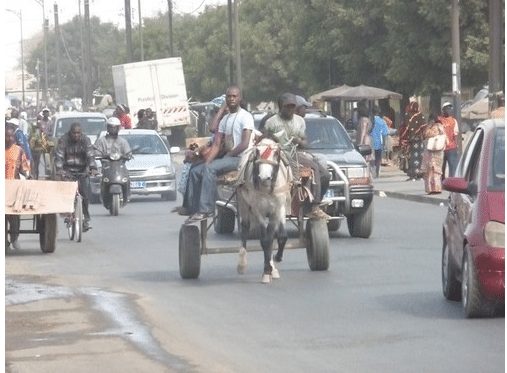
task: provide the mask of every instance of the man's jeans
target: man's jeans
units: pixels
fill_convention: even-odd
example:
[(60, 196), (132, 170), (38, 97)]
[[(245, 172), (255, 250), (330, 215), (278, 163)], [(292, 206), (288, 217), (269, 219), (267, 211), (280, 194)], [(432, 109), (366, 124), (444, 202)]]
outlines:
[(448, 176), (452, 178), (455, 174), (459, 160), (458, 148), (457, 148), (446, 151), (444, 151), (444, 156), (442, 174), (442, 178), (446, 177), (445, 176), (446, 162), (449, 166), (449, 171)]
[(202, 179), (204, 167), (204, 163), (192, 165), (192, 166), (189, 172), (185, 194), (183, 200), (183, 207), (185, 207), (189, 213), (193, 214), (199, 211), (200, 198), (201, 194)]
[(203, 164), (202, 182), (200, 199), (199, 210), (201, 212), (213, 213), (215, 208), (215, 203), (218, 197), (217, 194), (217, 189), (216, 185), (218, 176), (219, 176), (233, 170), (237, 170), (240, 162), (240, 157), (226, 157), (214, 160), (209, 164)]

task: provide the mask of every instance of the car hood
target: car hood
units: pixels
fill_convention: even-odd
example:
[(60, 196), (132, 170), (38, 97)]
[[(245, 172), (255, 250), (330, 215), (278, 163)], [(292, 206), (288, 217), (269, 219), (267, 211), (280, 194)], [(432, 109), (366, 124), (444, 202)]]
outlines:
[(333, 162), (340, 166), (366, 166), (366, 162), (364, 158), (360, 153), (355, 150), (347, 149), (309, 149), (309, 152), (313, 153), (324, 154), (328, 159), (328, 160)]
[(127, 169), (132, 170), (137, 170), (144, 169), (153, 168), (161, 166), (172, 166), (171, 157), (167, 154), (134, 154), (132, 159), (126, 162)]
[(487, 211), (489, 211), (489, 220), (501, 222), (505, 224), (505, 192), (489, 192), (485, 193), (484, 199), (487, 204)]

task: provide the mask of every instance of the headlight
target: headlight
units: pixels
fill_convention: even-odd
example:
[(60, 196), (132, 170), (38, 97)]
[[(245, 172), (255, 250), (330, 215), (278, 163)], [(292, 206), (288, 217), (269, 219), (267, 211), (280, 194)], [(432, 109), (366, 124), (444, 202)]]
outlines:
[(172, 167), (166, 166), (161, 166), (150, 169), (145, 173), (148, 175), (159, 175), (170, 174), (172, 170)]
[(500, 248), (505, 248), (505, 224), (500, 223), (495, 221), (489, 221), (485, 226), (484, 232), (486, 241), (490, 246)]
[(110, 154), (110, 159), (114, 161), (119, 160), (121, 158), (121, 154), (117, 152), (115, 152)]
[(347, 168), (347, 176), (349, 180), (349, 184), (352, 185), (367, 185), (371, 184), (371, 180), (369, 172), (367, 167), (349, 167), (351, 168)]

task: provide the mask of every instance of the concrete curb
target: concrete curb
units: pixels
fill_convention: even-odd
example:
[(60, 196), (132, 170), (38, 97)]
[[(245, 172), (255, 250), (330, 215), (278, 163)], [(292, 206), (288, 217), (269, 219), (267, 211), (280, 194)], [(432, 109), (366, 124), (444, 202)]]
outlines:
[(394, 192), (382, 190), (375, 190), (375, 195), (380, 197), (382, 193), (385, 194), (386, 197), (400, 199), (414, 202), (425, 203), (434, 205), (439, 206), (447, 204), (447, 198), (443, 198), (433, 197), (422, 195), (416, 195), (408, 194), (400, 192)]

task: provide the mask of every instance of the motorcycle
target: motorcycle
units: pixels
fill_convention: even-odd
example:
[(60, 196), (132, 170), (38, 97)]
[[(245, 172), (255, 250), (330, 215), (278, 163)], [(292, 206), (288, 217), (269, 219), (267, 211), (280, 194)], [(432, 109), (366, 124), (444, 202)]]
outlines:
[(102, 174), (100, 191), (103, 205), (109, 211), (112, 216), (117, 216), (120, 208), (126, 205), (130, 196), (130, 178), (125, 162), (131, 158), (122, 157), (120, 153), (114, 152), (100, 158), (102, 165)]

